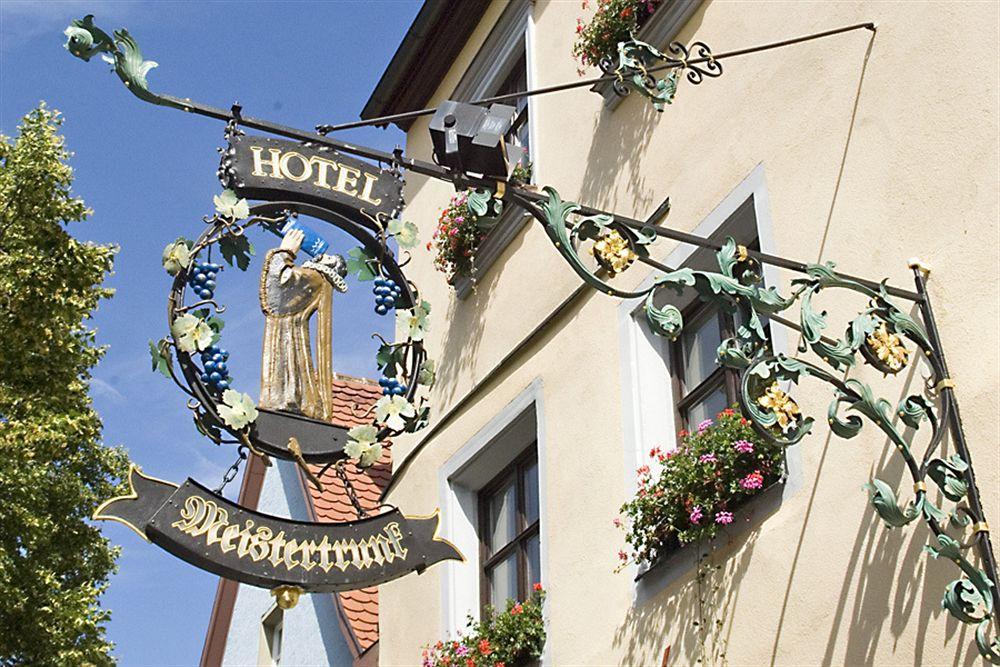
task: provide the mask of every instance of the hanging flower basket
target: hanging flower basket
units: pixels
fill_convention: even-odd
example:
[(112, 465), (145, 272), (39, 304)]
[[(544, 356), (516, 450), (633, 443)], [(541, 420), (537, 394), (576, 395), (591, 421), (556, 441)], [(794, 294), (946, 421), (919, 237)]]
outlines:
[(474, 260), (476, 251), (485, 239), (502, 211), (502, 202), (494, 198), (491, 193), (485, 190), (469, 190), (452, 196), (449, 204), (442, 212), (432, 239), (427, 245), (427, 249), (435, 252), (434, 264), (436, 269), (448, 275), (449, 282), (453, 283), (460, 276), (471, 276), (474, 271)]
[[(617, 57), (618, 43), (632, 38), (658, 7), (660, 0), (596, 0), (596, 10), (590, 21), (586, 22), (581, 18), (577, 19), (576, 33), (577, 37), (572, 50), (573, 55), (579, 64), (578, 73), (583, 76), (587, 67), (598, 67), (602, 59)], [(591, 0), (583, 0), (582, 5), (583, 9), (588, 9)]]
[(639, 486), (636, 496), (620, 507), (621, 516), (614, 523), (625, 530), (629, 550), (619, 550), (620, 569), (630, 562), (652, 564), (673, 547), (715, 537), (719, 529), (734, 520), (734, 510), (781, 479), (784, 472), (783, 447), (759, 437), (746, 419), (732, 409), (725, 409), (713, 420), (707, 419), (699, 424), (693, 434), (681, 430), (679, 448), (665, 454), (658, 447), (649, 452), (655, 463), (638, 468)]
[(504, 612), (488, 607), (483, 619), (477, 623), (469, 616), (468, 631), (449, 641), (439, 641), (432, 645), (425, 645), (422, 656), (422, 667), (529, 667), (542, 655), (546, 637), (542, 610), (545, 592), (540, 583), (535, 583), (530, 598), (523, 602), (507, 600)]

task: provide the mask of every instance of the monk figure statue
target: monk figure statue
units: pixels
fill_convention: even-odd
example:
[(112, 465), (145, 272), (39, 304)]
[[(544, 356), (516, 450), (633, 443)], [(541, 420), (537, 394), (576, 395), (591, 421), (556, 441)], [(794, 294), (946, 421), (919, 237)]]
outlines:
[[(332, 295), (334, 289), (345, 293), (346, 263), (340, 255), (322, 254), (300, 266), (294, 263), (304, 237), (302, 230), (292, 229), (285, 234), (279, 247), (267, 253), (260, 280), (260, 301), (265, 320), (261, 382), (260, 407), (299, 414), (325, 421), (330, 420), (332, 393)], [(310, 347), (310, 319), (317, 314), (315, 360)]]

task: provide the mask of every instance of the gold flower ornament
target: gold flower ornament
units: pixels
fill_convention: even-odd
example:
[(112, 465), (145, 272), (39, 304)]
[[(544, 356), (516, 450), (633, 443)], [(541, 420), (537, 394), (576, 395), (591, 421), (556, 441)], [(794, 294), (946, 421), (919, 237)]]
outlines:
[(909, 351), (904, 345), (901, 338), (898, 334), (889, 332), (884, 321), (879, 327), (867, 337), (866, 342), (879, 361), (894, 373), (900, 371), (906, 366), (909, 356)]
[(774, 382), (756, 401), (760, 406), (770, 411), (776, 416), (778, 424), (783, 432), (793, 427), (797, 422), (800, 411), (796, 403), (783, 391), (779, 387), (778, 383)]
[(612, 277), (628, 269), (638, 256), (632, 249), (627, 239), (618, 230), (610, 230), (598, 239), (592, 247), (592, 252), (599, 264), (609, 272)]

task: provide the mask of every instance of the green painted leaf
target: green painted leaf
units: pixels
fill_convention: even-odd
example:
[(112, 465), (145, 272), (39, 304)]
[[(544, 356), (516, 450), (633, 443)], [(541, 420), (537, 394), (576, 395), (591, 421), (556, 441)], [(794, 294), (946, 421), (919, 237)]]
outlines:
[(915, 429), (919, 428), (921, 422), (928, 417), (928, 414), (932, 412), (932, 407), (924, 397), (917, 395), (910, 395), (903, 399), (899, 404), (897, 410), (901, 420), (908, 426)]
[(237, 431), (251, 424), (259, 415), (254, 402), (250, 396), (232, 389), (226, 389), (222, 396), (222, 403), (217, 406), (218, 414), (226, 424)]
[(956, 453), (947, 460), (936, 458), (930, 461), (926, 472), (946, 497), (953, 502), (957, 502), (964, 498), (969, 490), (963, 476), (969, 465)]
[(995, 636), (991, 639), (988, 634), (992, 623), (990, 619), (986, 618), (979, 622), (975, 635), (978, 649), (982, 657), (994, 665), (1000, 665), (1000, 637)]
[(431, 359), (426, 359), (420, 364), (418, 375), (418, 382), (424, 386), (431, 387), (435, 383), (436, 379), (435, 361)]
[(683, 326), (683, 319), (680, 310), (674, 306), (669, 304), (660, 309), (653, 304), (653, 291), (646, 298), (644, 309), (650, 327), (654, 334), (673, 340), (680, 334)]
[(405, 222), (399, 219), (393, 219), (388, 224), (388, 232), (394, 236), (398, 244), (402, 248), (411, 248), (418, 244), (418, 228), (413, 222)]
[(251, 259), (255, 254), (255, 249), (245, 234), (237, 235), (230, 234), (223, 237), (218, 244), (219, 249), (225, 261), (231, 266), (235, 266), (244, 272), (249, 266)]
[(346, 261), (348, 274), (353, 275), (360, 281), (371, 281), (376, 277), (377, 265), (377, 259), (365, 249), (361, 247), (356, 247), (348, 250), (348, 258)]
[(467, 203), (471, 212), (476, 216), (480, 218), (494, 218), (499, 216), (502, 212), (502, 201), (494, 197), (493, 193), (488, 190), (481, 188), (468, 191), (467, 196)]
[(378, 368), (382, 371), (383, 375), (389, 378), (396, 378), (398, 371), (398, 366), (402, 365), (404, 351), (402, 347), (389, 344), (382, 344), (376, 354), (376, 361)]
[(172, 363), (172, 355), (166, 341), (162, 339), (157, 342), (149, 341), (149, 348), (152, 364), (152, 370), (160, 373), (166, 377), (171, 378), (170, 370)]
[(871, 482), (863, 487), (870, 491), (870, 501), (882, 520), (891, 527), (901, 527), (911, 522), (920, 513), (911, 505), (905, 511), (901, 509), (898, 503), (894, 492), (890, 486), (881, 480), (873, 478)]

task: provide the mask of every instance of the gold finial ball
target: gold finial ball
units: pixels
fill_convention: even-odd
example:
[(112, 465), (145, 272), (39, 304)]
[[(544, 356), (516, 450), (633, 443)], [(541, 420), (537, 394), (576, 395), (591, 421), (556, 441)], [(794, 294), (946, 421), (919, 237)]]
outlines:
[(272, 589), (271, 594), (275, 597), (277, 606), (284, 610), (288, 610), (296, 606), (303, 591), (299, 586), (283, 585)]

